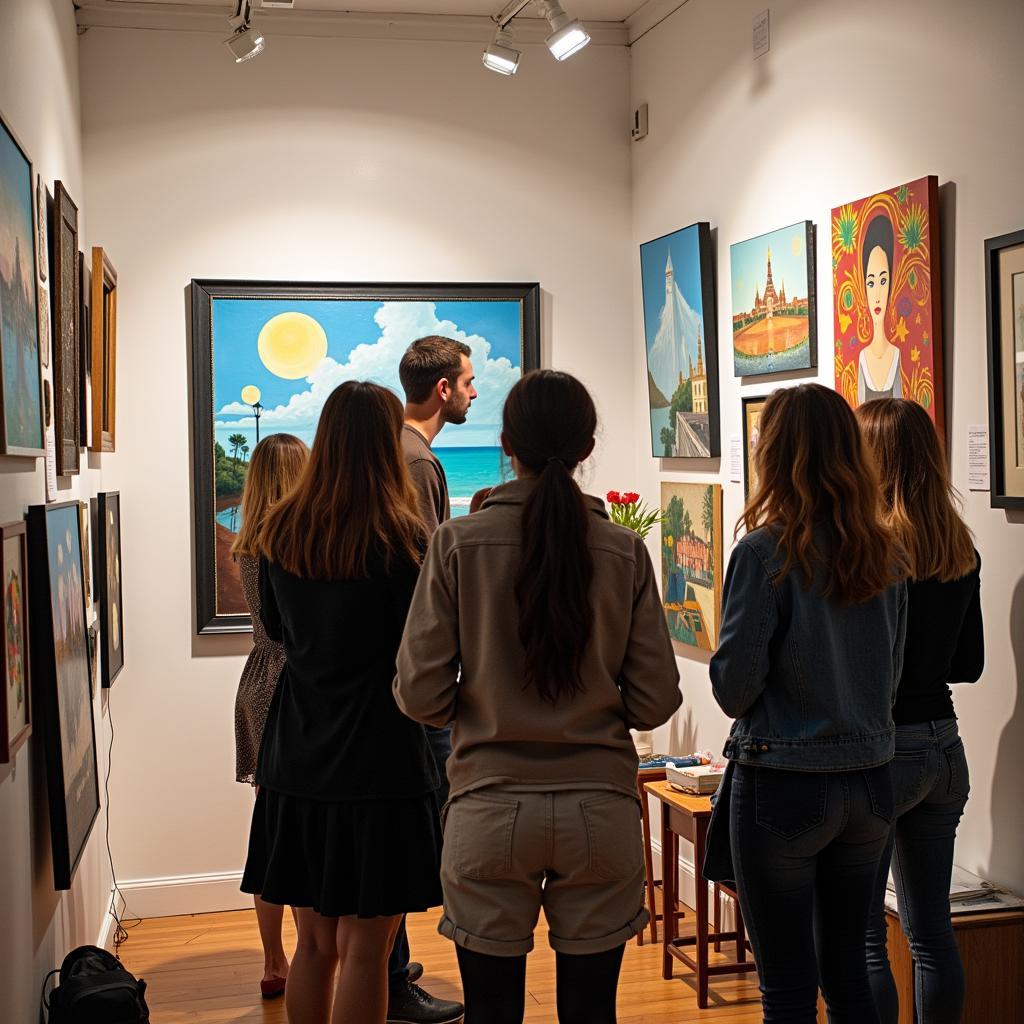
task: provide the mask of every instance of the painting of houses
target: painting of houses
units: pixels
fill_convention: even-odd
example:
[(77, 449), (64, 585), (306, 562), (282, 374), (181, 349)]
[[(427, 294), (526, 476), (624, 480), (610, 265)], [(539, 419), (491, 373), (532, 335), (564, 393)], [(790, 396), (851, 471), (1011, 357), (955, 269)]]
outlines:
[(663, 605), (672, 641), (677, 648), (694, 647), (708, 651), (716, 650), (721, 613), (721, 596), (723, 572), (722, 489), (720, 485), (700, 483), (661, 483), (661, 507), (666, 511), (662, 527), (661, 561)]

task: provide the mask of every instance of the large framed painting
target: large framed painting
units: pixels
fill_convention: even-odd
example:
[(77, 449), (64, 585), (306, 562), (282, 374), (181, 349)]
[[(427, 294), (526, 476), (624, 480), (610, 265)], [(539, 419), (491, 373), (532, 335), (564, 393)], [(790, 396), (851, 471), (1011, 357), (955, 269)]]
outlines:
[(53, 265), (53, 337), (54, 353), (53, 364), (54, 416), (56, 436), (56, 462), (58, 475), (78, 474), (81, 442), (80, 399), (80, 350), (79, 325), (80, 307), (78, 253), (78, 210), (61, 181), (56, 181), (54, 194), (52, 243)]
[(832, 251), (836, 389), (855, 407), (877, 397), (907, 397), (925, 407), (940, 433), (944, 432), (941, 308), (937, 177), (929, 176), (836, 208), (832, 210)]
[(55, 889), (68, 889), (100, 807), (84, 588), (82, 547), (78, 501), (69, 501), (55, 504), (31, 506), (28, 511), (30, 626), (34, 707), (45, 753)]
[(92, 359), (91, 385), (92, 389), (92, 422), (90, 450), (100, 452), (115, 452), (117, 287), (117, 273), (105, 251), (100, 247), (92, 247), (91, 311)]
[(661, 559), (663, 604), (671, 639), (677, 650), (693, 647), (712, 652), (717, 648), (720, 622), (723, 574), (722, 488), (719, 484), (701, 483), (663, 483), (661, 487), (661, 506), (665, 515), (661, 528)]
[(101, 634), (102, 638), (102, 687), (109, 688), (124, 666), (122, 581), (121, 572), (121, 525), (119, 492), (105, 492), (97, 495), (97, 516), (99, 527), (97, 537), (97, 560)]
[(720, 456), (718, 360), (713, 265), (709, 225), (703, 221), (641, 245), (641, 268), (652, 451), (653, 457), (680, 458), (716, 458)]
[(410, 342), (432, 333), (464, 341), (471, 348), (478, 395), (464, 424), (445, 426), (433, 444), (447, 475), (453, 515), (465, 514), (475, 491), (501, 482), (508, 475), (499, 444), (501, 413), (506, 395), (522, 374), (540, 365), (539, 284), (337, 284), (196, 280), (191, 283), (192, 409), (196, 630), (201, 634), (251, 630), (238, 569), (229, 552), (239, 526), (240, 502), (249, 455), (262, 436), (280, 432), (292, 433), (311, 445), (323, 403), (333, 389), (347, 379), (369, 379), (388, 385), (401, 397), (398, 364)]
[(1024, 510), (1024, 230), (985, 240), (988, 342), (991, 507)]
[(730, 246), (734, 376), (746, 377), (813, 368), (817, 365), (817, 344), (815, 286), (815, 230), (812, 221), (802, 221)]
[(80, 251), (77, 258), (78, 267), (79, 313), (79, 418), (81, 434), (81, 447), (88, 448), (90, 444), (90, 417), (88, 403), (88, 386), (91, 375), (92, 350), (91, 345), (91, 274), (88, 261), (84, 253)]
[(32, 732), (30, 687), (30, 666), (28, 621), (26, 524), (22, 521), (1, 525), (2, 553), (0, 560), (0, 585), (2, 589), (2, 616), (4, 643), (3, 667), (4, 699), (0, 705), (0, 762), (10, 762)]
[(31, 161), (6, 120), (0, 115), (0, 386), (0, 454), (39, 457), (45, 454), (38, 295), (37, 226), (34, 198), (35, 182)]
[(757, 487), (757, 475), (754, 460), (754, 456), (760, 437), (760, 427), (761, 415), (768, 396), (751, 396), (742, 398), (742, 438), (744, 457), (744, 494), (746, 499)]

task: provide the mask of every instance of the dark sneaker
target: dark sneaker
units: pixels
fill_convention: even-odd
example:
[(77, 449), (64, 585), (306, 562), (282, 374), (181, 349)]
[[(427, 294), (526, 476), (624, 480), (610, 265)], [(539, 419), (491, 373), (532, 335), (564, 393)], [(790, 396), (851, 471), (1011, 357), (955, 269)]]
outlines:
[(387, 1016), (387, 1024), (456, 1024), (464, 1018), (464, 1004), (434, 998), (413, 982), (406, 982), (406, 984), (390, 992)]

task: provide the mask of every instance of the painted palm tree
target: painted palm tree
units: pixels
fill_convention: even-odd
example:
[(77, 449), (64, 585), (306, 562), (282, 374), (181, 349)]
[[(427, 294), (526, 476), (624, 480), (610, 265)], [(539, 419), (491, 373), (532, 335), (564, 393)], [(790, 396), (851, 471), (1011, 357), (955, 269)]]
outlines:
[(250, 447), (246, 444), (241, 447), (242, 459), (243, 463), (247, 461), (247, 458), (250, 451)]
[(242, 446), (247, 444), (247, 437), (239, 433), (231, 435), (228, 439), (228, 444), (233, 447), (232, 457), (237, 464), (238, 459), (238, 451)]

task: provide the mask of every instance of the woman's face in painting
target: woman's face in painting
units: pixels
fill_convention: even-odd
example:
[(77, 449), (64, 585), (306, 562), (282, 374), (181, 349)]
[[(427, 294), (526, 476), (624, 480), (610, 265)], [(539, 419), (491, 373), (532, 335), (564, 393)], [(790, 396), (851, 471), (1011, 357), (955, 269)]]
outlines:
[(881, 327), (888, 303), (890, 284), (890, 268), (885, 251), (879, 246), (875, 246), (868, 255), (865, 276), (866, 295), (870, 314), (875, 326), (876, 331), (881, 331)]

